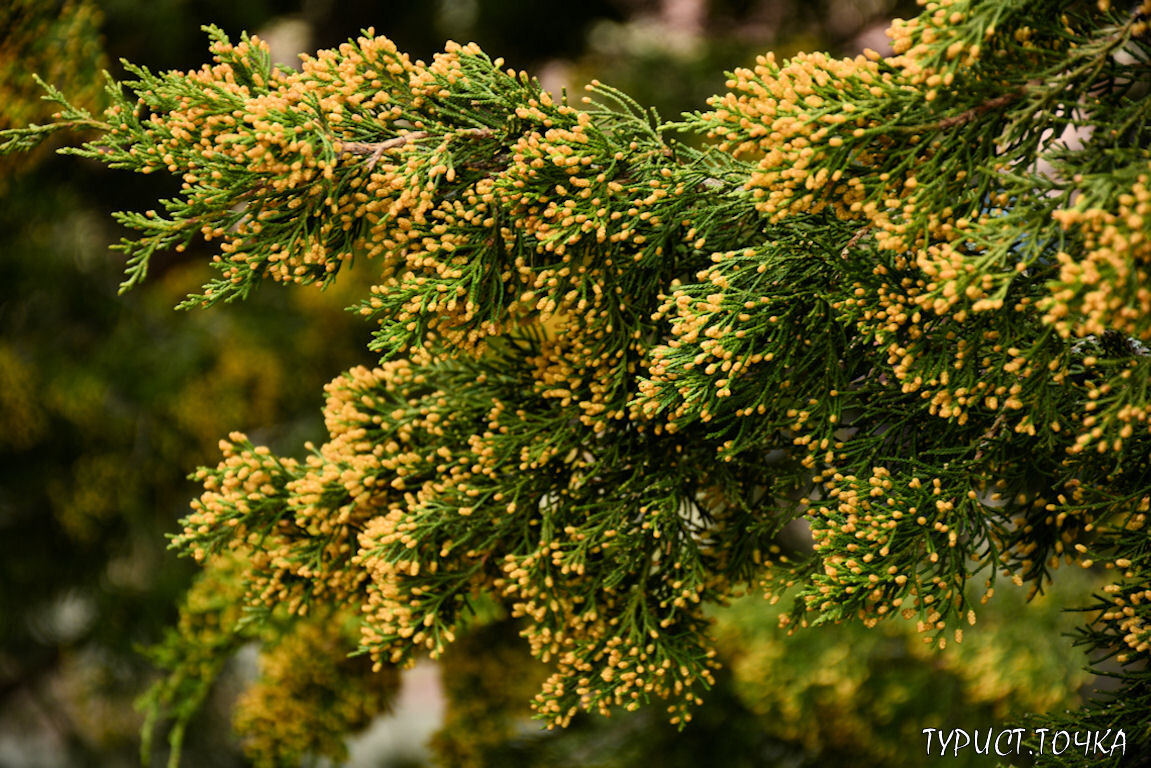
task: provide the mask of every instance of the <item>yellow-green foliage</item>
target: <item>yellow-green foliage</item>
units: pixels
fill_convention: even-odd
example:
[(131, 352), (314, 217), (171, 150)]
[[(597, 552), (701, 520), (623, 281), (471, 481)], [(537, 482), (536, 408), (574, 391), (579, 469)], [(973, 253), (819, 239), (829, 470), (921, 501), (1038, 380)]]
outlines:
[(242, 553), (233, 552), (219, 557), (199, 575), (183, 600), (178, 625), (169, 631), (165, 643), (151, 650), (153, 661), (169, 672), (162, 682), (152, 687), (139, 702), (150, 710), (144, 728), (144, 753), (148, 754), (157, 718), (162, 712), (174, 714), (176, 723), (168, 737), (174, 752), (178, 754), (183, 740), (186, 723), (200, 706), (233, 653), (253, 635), (242, 630), (242, 606), (238, 599), (243, 589), (242, 573), (244, 567)]
[(346, 650), (356, 631), (355, 616), (335, 614), (314, 616), (293, 626), (290, 632), (262, 652), (260, 678), (244, 692), (237, 705), (235, 724), (257, 766), (294, 766), (308, 755), (321, 755), (338, 762), (347, 758), (344, 735), (368, 724), (376, 715), (386, 712), (399, 686), (399, 672), (391, 668), (373, 674), (370, 661), (363, 658), (349, 659)]
[(21, 449), (33, 444), (46, 432), (46, 418), (35, 396), (37, 384), (32, 373), (9, 344), (0, 344), (0, 440), (5, 448)]
[(963, 641), (939, 650), (925, 644), (911, 622), (886, 622), (870, 629), (857, 624), (825, 625), (791, 633), (778, 627), (779, 608), (765, 609), (761, 599), (751, 595), (717, 611), (716, 639), (723, 658), (729, 663), (739, 696), (759, 718), (764, 731), (786, 741), (802, 743), (813, 758), (835, 764), (911, 766), (921, 763), (924, 727), (949, 728), (961, 720), (966, 729), (1001, 727), (1028, 712), (1053, 712), (1080, 705), (1079, 692), (1094, 681), (1068, 635), (1077, 621), (1062, 608), (1087, 600), (1097, 580), (1071, 571), (1046, 595), (1027, 604), (1023, 590), (1010, 585), (978, 612), (978, 621), (963, 633)]
[(528, 730), (530, 712), (527, 703), (546, 677), (546, 668), (530, 656), (522, 643), (518, 642), (516, 625), (506, 619), (484, 624), (464, 635), (445, 651), (439, 662), (440, 677), (447, 706), (442, 725), (432, 738), (429, 745), (442, 765), (454, 768), (480, 768), (497, 763), (500, 749)]

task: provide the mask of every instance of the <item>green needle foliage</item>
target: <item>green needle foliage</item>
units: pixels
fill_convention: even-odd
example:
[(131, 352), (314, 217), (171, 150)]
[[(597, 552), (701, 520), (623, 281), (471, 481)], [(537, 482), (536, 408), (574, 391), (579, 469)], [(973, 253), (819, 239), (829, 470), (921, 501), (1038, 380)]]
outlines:
[[(353, 368), (327, 385), (327, 441), (300, 460), (275, 456), (238, 433), (222, 442), (223, 462), (197, 473), (205, 488), (172, 546), (204, 563), (215, 604), (197, 600), (159, 659), (172, 671), (146, 701), (183, 722), (211, 676), (192, 674), (219, 650), (261, 638), (271, 653), (340, 640), (311, 617), (360, 614), (358, 649), (379, 671), (446, 650), (485, 600), (499, 600), (520, 623), (533, 655), (552, 669), (534, 703), (549, 724), (662, 699), (672, 722), (685, 723), (715, 677), (706, 606), (749, 590), (792, 599), (784, 624), (914, 619), (926, 642), (943, 646), (977, 618), (964, 588), (970, 579), (1007, 579), (1041, 592), (1061, 562), (1100, 570), (1108, 582), (1085, 612), (1079, 640), (1119, 678), (1117, 692), (1057, 721), (1070, 730), (1124, 729), (1130, 755), (1151, 736), (1150, 468), (1151, 214), (1151, 5), (1070, 0), (963, 0), (927, 3), (920, 17), (891, 26), (894, 56), (760, 58), (754, 68), (737, 70), (707, 110), (669, 124), (602, 84), (579, 109), (470, 46), (451, 44), (429, 64), (413, 61), (374, 33), (305, 59), (300, 72), (274, 66), (256, 37), (233, 43), (211, 28), (213, 63), (197, 71), (157, 73), (127, 65), (135, 80), (108, 83), (109, 108), (98, 118), (66, 104), (55, 123), (2, 132), (5, 150), (23, 149), (54, 130), (84, 128), (98, 135), (69, 152), (139, 172), (176, 174), (183, 188), (156, 211), (123, 214), (128, 288), (143, 279), (155, 252), (218, 240), (217, 276), (183, 307), (242, 299), (265, 280), (328, 286), (354, 258), (373, 276), (356, 311), (374, 322), (378, 369)], [(328, 737), (302, 741), (284, 718), (245, 710), (243, 722), (261, 724), (252, 748), (263, 762), (291, 761), (308, 748), (339, 755)], [(295, 703), (327, 733), (362, 722), (374, 705), (359, 687), (363, 699), (332, 712), (330, 695)], [(272, 661), (277, 686), (316, 687), (315, 666)], [(810, 526), (813, 546), (784, 546), (783, 526), (798, 519)]]

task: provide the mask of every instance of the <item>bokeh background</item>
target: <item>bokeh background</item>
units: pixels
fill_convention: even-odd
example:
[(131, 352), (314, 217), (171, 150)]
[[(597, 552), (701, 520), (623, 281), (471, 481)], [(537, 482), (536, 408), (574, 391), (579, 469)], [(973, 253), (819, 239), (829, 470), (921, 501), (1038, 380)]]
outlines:
[[(345, 310), (371, 280), (363, 265), (330, 291), (269, 287), (244, 304), (177, 314), (173, 305), (205, 280), (210, 251), (202, 247), (157, 258), (147, 284), (121, 297), (116, 293), (122, 267), (113, 210), (143, 210), (177, 189), (172, 180), (108, 170), (95, 163), (55, 155), (50, 148), (0, 162), (0, 768), (139, 766), (140, 715), (132, 705), (156, 674), (140, 650), (159, 640), (193, 571), (165, 548), (196, 489), (186, 478), (199, 465), (215, 463), (218, 439), (238, 429), (281, 454), (300, 453), (305, 440), (322, 441), (322, 385), (346, 368), (373, 362), (366, 348), (370, 329)], [(940, 652), (924, 646), (906, 621), (875, 628), (820, 627), (790, 637), (777, 628), (776, 608), (753, 596), (716, 610), (716, 636), (725, 671), (695, 721), (681, 733), (665, 723), (659, 708), (609, 720), (587, 717), (562, 733), (540, 731), (526, 706), (542, 674), (520, 645), (514, 625), (497, 617), (458, 643), (440, 663), (410, 671), (398, 711), (352, 741), (352, 766), (699, 766), (929, 765), (923, 727), (1013, 727), (1023, 712), (1071, 707), (1095, 685), (1068, 634), (1076, 621), (1058, 609), (1082, 600), (1092, 586), (1090, 574), (1068, 574), (1030, 606), (1008, 583), (981, 612), (963, 644)], [(121, 58), (156, 69), (194, 69), (207, 59), (204, 23), (269, 38), (278, 60), (291, 65), (299, 51), (334, 46), (369, 26), (425, 60), (450, 39), (470, 41), (577, 98), (583, 83), (597, 77), (669, 117), (704, 106), (707, 96), (723, 90), (724, 71), (753, 63), (756, 53), (819, 49), (850, 56), (868, 47), (883, 51), (889, 19), (916, 13), (906, 0), (590, 0), (543, 5), (535, 0), (248, 0), (4, 0), (0, 5), (0, 129), (49, 119), (33, 71), (94, 110), (101, 106), (103, 68), (117, 77)], [(251, 656), (240, 654), (189, 731), (183, 766), (221, 768), (248, 765), (230, 729), (232, 702), (252, 670)]]

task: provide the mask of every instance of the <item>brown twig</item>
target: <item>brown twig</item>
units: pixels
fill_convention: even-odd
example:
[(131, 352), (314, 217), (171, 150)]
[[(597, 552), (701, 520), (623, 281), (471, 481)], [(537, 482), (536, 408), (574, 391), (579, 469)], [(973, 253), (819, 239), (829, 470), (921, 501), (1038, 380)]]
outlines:
[(1019, 89), (997, 96), (956, 115), (951, 116), (934, 123), (926, 123), (910, 126), (899, 126), (894, 129), (902, 133), (921, 133), (931, 130), (946, 130), (972, 121), (990, 111), (1006, 106), (1019, 98), (1023, 94)]
[(997, 437), (1000, 429), (1005, 419), (1005, 411), (1000, 410), (992, 425), (980, 439), (979, 446), (972, 462), (979, 462), (983, 457), (986, 444)]
[(994, 98), (954, 116), (941, 120), (936, 126), (942, 131), (971, 121), (989, 111), (1008, 105), (1019, 97), (1020, 93), (1015, 91)]
[[(384, 152), (403, 146), (411, 142), (428, 137), (431, 134), (427, 131), (416, 131), (381, 142), (340, 142), (340, 154), (365, 155), (369, 156), (367, 169), (372, 170)], [(486, 128), (464, 130), (448, 134), (447, 138), (454, 136), (465, 136), (473, 138), (486, 138), (494, 135), (495, 130)]]
[(411, 142), (429, 136), (427, 131), (417, 131), (381, 142), (340, 142), (340, 154), (369, 155), (368, 166), (369, 170), (373, 168), (385, 151), (399, 147)]
[(862, 238), (869, 230), (872, 225), (865, 225), (857, 230), (845, 245), (840, 254), (841, 259), (848, 260), (850, 251)]

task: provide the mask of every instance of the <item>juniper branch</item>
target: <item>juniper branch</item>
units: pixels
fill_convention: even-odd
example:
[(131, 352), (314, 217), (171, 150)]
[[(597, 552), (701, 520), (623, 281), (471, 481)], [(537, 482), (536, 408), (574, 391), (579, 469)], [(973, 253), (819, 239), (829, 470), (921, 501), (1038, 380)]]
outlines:
[[(1125, 693), (1146, 702), (1147, 633), (1132, 595), (1150, 569), (1146, 532), (1151, 499), (1145, 456), (1151, 448), (1146, 356), (1092, 354), (1078, 339), (1151, 340), (1151, 307), (1144, 280), (1151, 257), (1151, 138), (1128, 83), (1147, 84), (1147, 29), (1130, 24), (1118, 39), (1107, 14), (1056, 0), (937, 9), (891, 28), (895, 56), (765, 58), (735, 73), (709, 110), (668, 126), (613, 89), (594, 85), (595, 102), (581, 112), (469, 46), (452, 46), (429, 65), (414, 64), (387, 40), (368, 36), (307, 62), (299, 74), (272, 69), (259, 41), (213, 35), (219, 69), (139, 78), (104, 117), (111, 130), (80, 152), (142, 172), (167, 171), (184, 179), (182, 198), (163, 202), (168, 216), (124, 216), (143, 235), (125, 245), (136, 278), (154, 252), (195, 233), (221, 242), (218, 279), (189, 301), (201, 305), (243, 296), (262, 280), (328, 285), (352, 258), (370, 260), (373, 286), (357, 311), (377, 322), (378, 369), (354, 368), (328, 386), (328, 441), (305, 462), (282, 461), (238, 435), (225, 442), (223, 462), (198, 474), (205, 487), (175, 543), (194, 558), (238, 552), (243, 584), (234, 601), (289, 636), (313, 607), (350, 604), (362, 609), (360, 649), (381, 667), (440, 652), (455, 638), (480, 593), (509, 606), (536, 656), (556, 667), (536, 703), (541, 716), (563, 726), (581, 709), (605, 712), (664, 697), (681, 724), (714, 678), (703, 607), (746, 589), (792, 596), (796, 624), (911, 617), (933, 644), (946, 645), (974, 615), (964, 583), (984, 569), (1042, 589), (1054, 562), (1109, 562), (1117, 578), (1089, 643), (1122, 652)], [(798, 515), (811, 525), (815, 546), (800, 563), (783, 553), (778, 532)], [(1081, 152), (1049, 145), (1068, 121), (1071, 104), (1094, 130)], [(664, 139), (674, 129), (707, 145), (696, 150)], [(1057, 173), (1038, 173), (1036, 158), (1050, 160)]]

